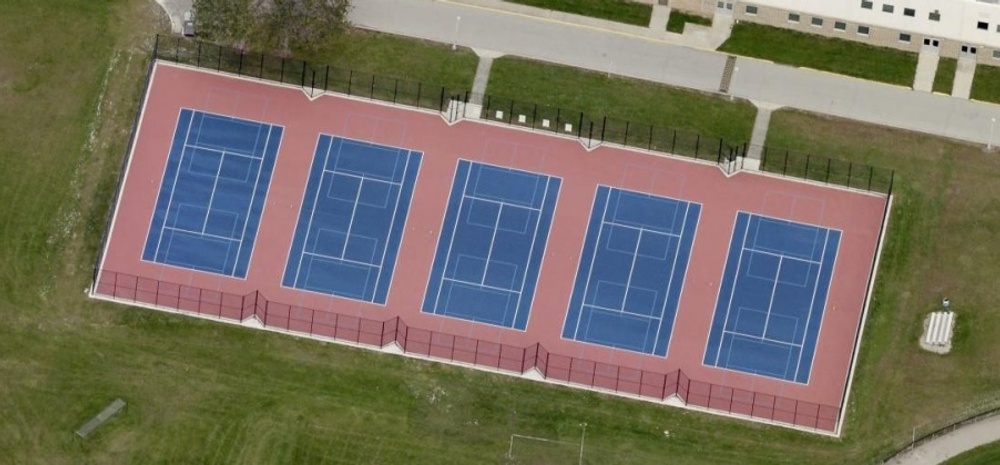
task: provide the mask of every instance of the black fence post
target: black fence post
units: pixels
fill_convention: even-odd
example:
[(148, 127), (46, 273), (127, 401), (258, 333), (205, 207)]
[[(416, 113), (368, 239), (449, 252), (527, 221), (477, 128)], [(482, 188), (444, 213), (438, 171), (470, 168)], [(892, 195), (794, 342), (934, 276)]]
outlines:
[(217, 68), (217, 72), (222, 70), (221, 69), (221, 65), (223, 49), (222, 46), (217, 46), (218, 50)]
[(175, 63), (179, 63), (179, 51), (180, 39), (179, 36), (175, 42)]
[(305, 87), (305, 77), (307, 68), (307, 64), (303, 59), (303, 61), (300, 84), (301, 87)]
[(238, 69), (238, 76), (242, 76), (242, 68), (244, 59), (244, 55), (241, 51), (239, 54)]
[(696, 135), (695, 158), (697, 159), (698, 157), (700, 145), (700, 133)]
[(421, 98), (422, 84), (419, 80), (417, 83), (417, 95), (416, 97), (417, 107), (421, 107), (420, 102), (421, 104)]
[(285, 58), (282, 58), (281, 61), (280, 73), (279, 82), (283, 84), (284, 80)]
[(201, 52), (202, 44), (199, 40), (197, 50), (196, 67), (200, 68), (201, 66), (200, 62), (201, 60)]
[(445, 95), (446, 91), (444, 87), (442, 85), (441, 90), (439, 102), (439, 111), (444, 111), (444, 107)]
[(329, 73), (330, 67), (331, 66), (327, 65), (325, 70), (324, 83), (324, 87), (323, 85), (324, 92), (327, 92), (328, 90)]
[(394, 104), (396, 104), (397, 97), (398, 91), (398, 86), (399, 80), (397, 77), (394, 81), (394, 86), (392, 102)]
[(593, 142), (593, 135), (594, 125), (593, 121), (590, 121), (589, 124), (588, 144), (587, 147), (591, 149)]
[(826, 173), (826, 183), (829, 183), (830, 171), (831, 170), (832, 158), (828, 158), (828, 161)]
[(376, 85), (376, 76), (373, 72), (370, 88), (370, 92), (369, 97), (370, 99), (374, 99), (374, 92)]
[(648, 142), (647, 146), (647, 150), (651, 150), (653, 138), (654, 129), (653, 125), (650, 125), (649, 132)]
[(623, 145), (628, 146), (628, 137), (629, 133), (630, 123), (629, 121), (626, 121), (624, 139)]
[(348, 95), (352, 95), (353, 74), (353, 69), (352, 69), (350, 70), (349, 71), (349, 76), (347, 89), (347, 93)]
[(849, 169), (847, 179), (847, 187), (851, 187), (852, 180), (853, 166), (853, 162), (849, 162)]
[(721, 137), (719, 140), (719, 144), (717, 158), (717, 163), (721, 163), (723, 146), (723, 140)]
[(511, 99), (508, 111), (507, 120), (507, 124), (512, 124), (513, 118), (514, 99)]
[(782, 174), (783, 176), (787, 175), (788, 154), (789, 154), (788, 150), (785, 150), (783, 166), (782, 170)]
[(533, 107), (532, 118), (531, 125), (532, 129), (535, 129), (535, 126), (537, 118), (537, 108), (538, 106), (536, 102)]
[(584, 115), (583, 112), (580, 112), (579, 121), (578, 128), (577, 126), (578, 132), (578, 138), (582, 138), (582, 127)]
[(811, 155), (807, 154), (807, 159), (805, 167), (805, 172), (804, 170), (803, 177), (804, 179), (809, 180), (810, 179), (809, 174), (809, 170), (811, 159)]
[(607, 118), (606, 114), (603, 118), (601, 128), (601, 132), (600, 141), (603, 143), (605, 140), (605, 135), (607, 119)]
[(480, 114), (485, 115), (486, 119), (490, 118), (489, 117), (489, 113), (491, 101), (491, 97), (490, 95), (486, 95), (486, 105), (485, 105), (483, 113)]
[(874, 168), (873, 166), (869, 166), (869, 177), (867, 191), (871, 191), (872, 180), (873, 178), (873, 172)]
[(677, 131), (673, 130), (672, 140), (670, 153), (675, 154), (676, 154), (675, 147), (676, 147)]
[(260, 55), (261, 55), (260, 65), (258, 79), (262, 79), (263, 77), (265, 62), (265, 56), (262, 52)]

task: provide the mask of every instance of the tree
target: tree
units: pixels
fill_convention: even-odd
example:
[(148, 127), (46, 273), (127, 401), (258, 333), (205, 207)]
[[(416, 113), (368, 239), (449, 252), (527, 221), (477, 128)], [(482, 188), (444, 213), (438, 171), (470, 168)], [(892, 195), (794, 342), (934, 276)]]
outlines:
[(323, 43), (327, 38), (344, 30), (348, 24), (347, 16), (350, 8), (350, 0), (194, 0), (194, 7), (196, 28), (199, 33), (212, 40), (231, 43), (238, 46), (244, 46), (248, 43), (258, 44), (268, 49), (286, 51), (298, 48), (314, 48)]

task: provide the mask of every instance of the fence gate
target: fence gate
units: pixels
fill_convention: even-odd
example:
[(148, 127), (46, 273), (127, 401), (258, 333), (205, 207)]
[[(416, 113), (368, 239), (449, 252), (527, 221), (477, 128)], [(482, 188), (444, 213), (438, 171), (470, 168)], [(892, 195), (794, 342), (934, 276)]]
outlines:
[(302, 67), (300, 84), (303, 91), (308, 95), (310, 99), (314, 99), (321, 95), (326, 91), (329, 78), (329, 66), (316, 68), (310, 65), (306, 62), (302, 62)]

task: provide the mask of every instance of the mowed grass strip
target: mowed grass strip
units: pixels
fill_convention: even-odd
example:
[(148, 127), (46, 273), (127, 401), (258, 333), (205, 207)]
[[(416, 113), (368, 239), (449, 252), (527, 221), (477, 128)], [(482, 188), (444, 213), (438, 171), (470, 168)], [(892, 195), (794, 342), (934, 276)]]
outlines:
[[(1000, 272), (1000, 250), (987, 244), (1000, 228), (1000, 159), (977, 146), (920, 134), (782, 109), (772, 115), (767, 144), (896, 170), (892, 213), (853, 388), (844, 444), (848, 448), (883, 456), (906, 444), (914, 430), (918, 436), (1000, 404), (1000, 372), (985, 368), (999, 363), (1000, 339), (990, 336), (1000, 331), (1000, 312), (994, 303), (1000, 299), (1000, 289), (983, 276)], [(959, 313), (953, 352), (944, 357), (920, 350), (917, 343), (926, 314), (940, 308), (941, 298), (959, 296), (963, 304), (952, 307)]]
[(829, 38), (797, 31), (745, 22), (741, 22), (733, 27), (731, 36), (718, 50), (723, 52), (768, 60), (787, 65), (810, 68), (870, 80), (908, 87), (912, 86), (917, 64), (917, 54), (883, 47), (873, 46), (836, 38)]
[(1000, 67), (983, 65), (978, 65), (976, 68), (970, 95), (972, 99), (996, 103), (1000, 103)]
[(932, 89), (932, 91), (951, 95), (957, 66), (957, 59), (942, 57), (939, 60)]
[(704, 93), (671, 87), (647, 81), (518, 58), (504, 57), (494, 61), (486, 94), (515, 99), (519, 102), (559, 107), (571, 112), (582, 112), (593, 117), (604, 116), (644, 124), (698, 133), (707, 138), (722, 138), (732, 146), (749, 140), (756, 111), (755, 107), (747, 101), (729, 99)]
[(649, 25), (652, 12), (652, 5), (626, 0), (504, 0), (509, 2), (568, 13), (608, 20), (645, 27)]
[(693, 24), (705, 26), (711, 26), (712, 22), (712, 19), (697, 15), (688, 13), (678, 10), (672, 10), (668, 19), (666, 30), (670, 32), (679, 33), (683, 33), (685, 24)]
[(355, 70), (359, 74), (375, 73), (383, 77), (395, 77), (434, 86), (444, 86), (449, 89), (464, 90), (472, 87), (478, 59), (470, 49), (463, 48), (453, 51), (449, 45), (357, 29), (349, 29), (346, 33), (332, 38), (316, 50), (300, 54), (295, 58), (304, 59), (316, 65), (328, 65)]

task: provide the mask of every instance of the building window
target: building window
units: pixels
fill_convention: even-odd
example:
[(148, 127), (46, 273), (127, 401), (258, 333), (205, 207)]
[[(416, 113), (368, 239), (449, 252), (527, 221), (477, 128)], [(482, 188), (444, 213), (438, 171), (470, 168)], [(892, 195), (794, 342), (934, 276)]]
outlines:
[(858, 35), (866, 36), (869, 35), (870, 31), (870, 27), (868, 26), (859, 25), (857, 31)]
[(758, 12), (758, 7), (753, 5), (747, 5), (745, 10), (746, 14), (751, 15), (756, 15)]
[(929, 20), (934, 21), (940, 21), (941, 17), (940, 12), (936, 10), (930, 13), (929, 14)]
[(915, 9), (911, 8), (904, 8), (904, 13), (903, 11), (904, 16), (913, 17), (915, 17)]
[(996, 59), (1000, 60), (1000, 49), (996, 49), (992, 51), (992, 56), (995, 60)]
[(861, 6), (863, 9), (867, 9), (872, 10), (873, 8), (873, 2), (868, 0), (862, 0), (861, 2)]
[(899, 36), (899, 40), (900, 42), (909, 43), (911, 42), (911, 35), (906, 33), (900, 33)]
[(823, 23), (823, 19), (818, 17), (813, 17), (811, 21), (812, 26), (821, 27), (822, 27)]
[(846, 22), (836, 21), (834, 25), (834, 29), (837, 31), (845, 31), (846, 29)]
[(882, 9), (883, 12), (889, 13), (893, 13), (894, 11), (894, 6), (889, 4), (883, 4)]
[(800, 20), (800, 15), (797, 13), (789, 13), (788, 16), (788, 20), (789, 22), (798, 23)]
[(988, 24), (989, 23), (980, 21), (978, 22), (977, 23), (977, 29), (982, 30), (988, 30), (989, 28)]

